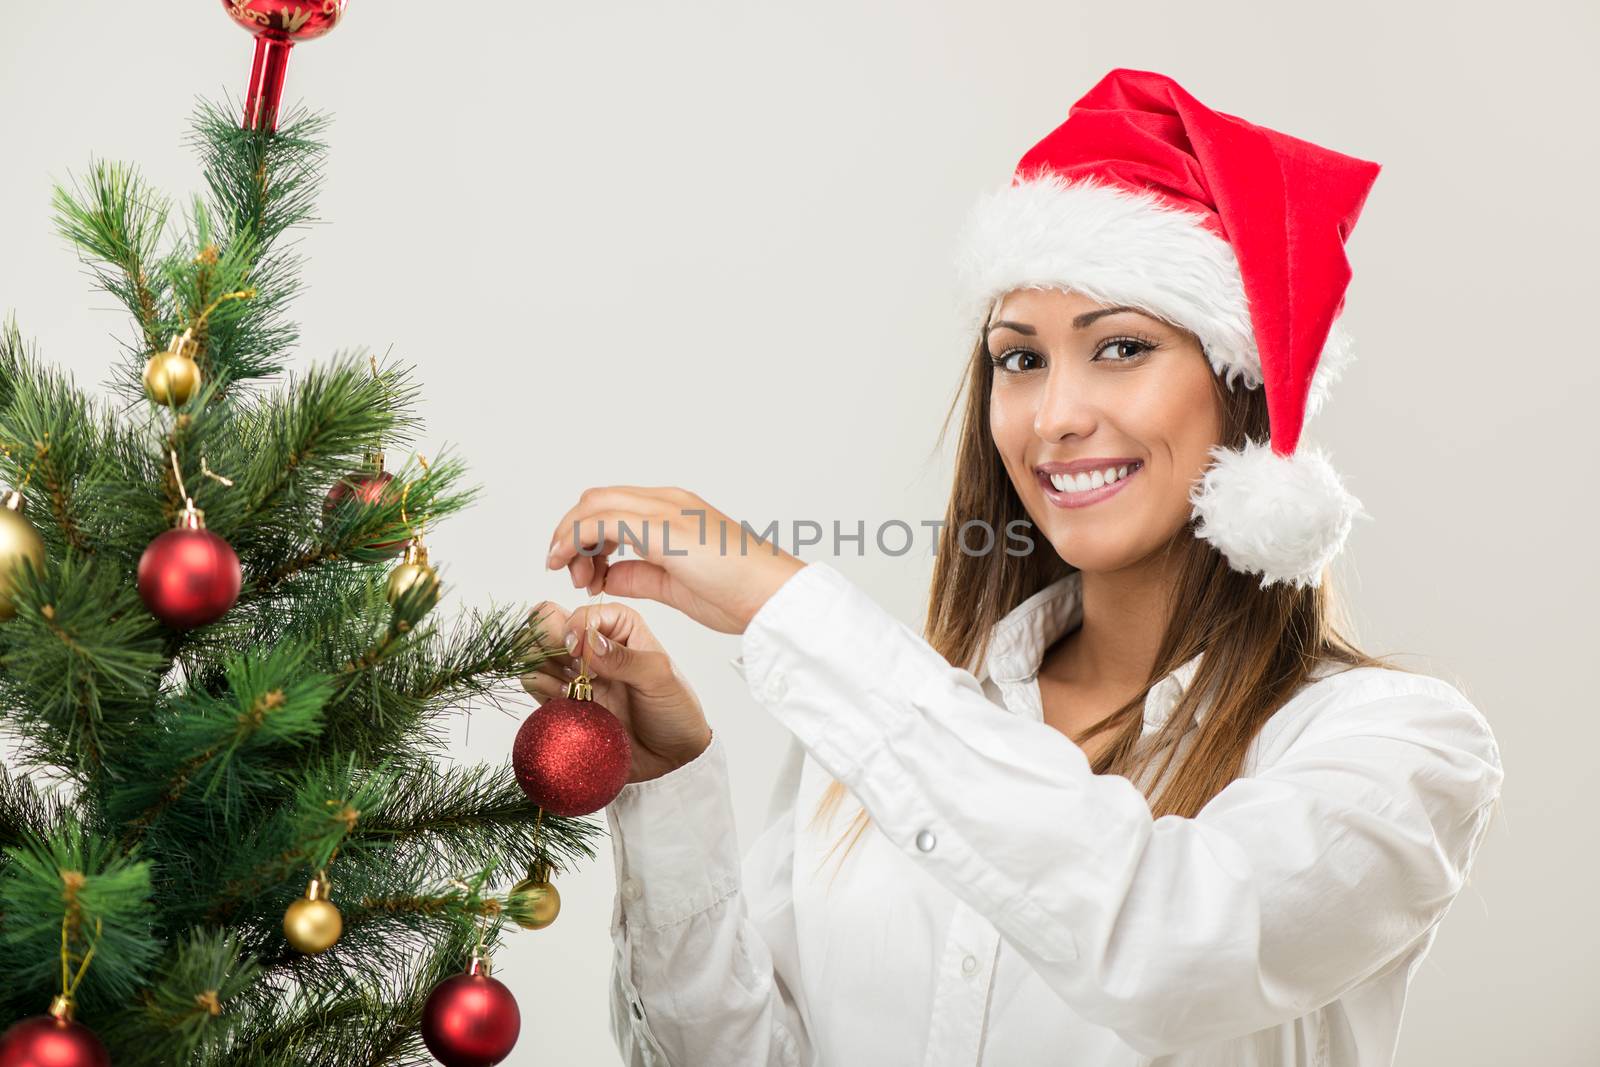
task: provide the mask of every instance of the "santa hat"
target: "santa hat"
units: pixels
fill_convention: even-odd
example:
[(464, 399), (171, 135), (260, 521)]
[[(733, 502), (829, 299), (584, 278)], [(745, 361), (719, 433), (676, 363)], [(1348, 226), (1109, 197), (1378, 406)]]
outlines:
[(1115, 68), (1072, 106), (1065, 121), (1025, 153), (1006, 186), (979, 199), (968, 220), (957, 257), (964, 310), (974, 332), (984, 326), (998, 297), (1015, 288), (1069, 288), (1099, 302), (1134, 305), (1197, 334), (1211, 366), (1229, 387), (1266, 388), (1271, 444), (1249, 441), (1242, 451), (1220, 448), (1190, 497), (1198, 536), (1215, 545), (1235, 571), (1262, 574), (1262, 588), (1279, 581), (1318, 587), (1324, 567), (1338, 554), (1356, 517), (1370, 518), (1347, 490), (1324, 453), (1300, 444), (1303, 428), (1351, 357), (1350, 342), (1337, 323), (1351, 271), (1343, 249), (1381, 165), (1327, 149), (1204, 106), (1166, 75)]

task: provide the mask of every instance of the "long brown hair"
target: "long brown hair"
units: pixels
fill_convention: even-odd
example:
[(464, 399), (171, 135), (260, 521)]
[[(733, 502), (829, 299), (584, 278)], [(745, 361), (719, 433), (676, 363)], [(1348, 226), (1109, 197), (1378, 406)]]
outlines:
[[(1079, 745), (1110, 730), (1116, 737), (1092, 763), (1093, 773), (1121, 775), (1138, 782), (1159, 756), (1166, 756), (1145, 787), (1166, 783), (1150, 804), (1153, 817), (1172, 814), (1190, 818), (1240, 773), (1250, 743), (1270, 716), (1307, 682), (1320, 663), (1408, 669), (1355, 648), (1327, 571), (1319, 587), (1298, 587), (1283, 582), (1261, 589), (1259, 577), (1233, 571), (1215, 547), (1193, 535), (1193, 518), (1161, 551), (1177, 575), (1171, 596), (1169, 620), (1144, 691), (1072, 740)], [(1022, 600), (1075, 570), (1054, 551), (962, 553), (958, 539), (964, 524), (980, 519), (998, 533), (1015, 520), (1030, 521), (991, 436), (989, 402), (994, 370), (981, 335), (975, 344), (965, 383), (966, 405), (952, 488), (932, 577), (924, 637), (950, 664), (976, 671), (993, 625)], [(1264, 390), (1228, 387), (1220, 375), (1212, 379), (1223, 413), (1223, 446), (1242, 449), (1246, 437), (1266, 442), (1270, 430)], [(1142, 745), (1144, 699), (1154, 684), (1199, 654), (1200, 668), (1161, 730)], [(1170, 766), (1202, 700), (1209, 691), (1212, 702), (1183, 761)], [(828, 819), (847, 791), (840, 781), (830, 783), (811, 822)], [(871, 822), (864, 807), (828, 854), (850, 837), (845, 857)], [(937, 440), (942, 445), (960, 397), (958, 390)]]

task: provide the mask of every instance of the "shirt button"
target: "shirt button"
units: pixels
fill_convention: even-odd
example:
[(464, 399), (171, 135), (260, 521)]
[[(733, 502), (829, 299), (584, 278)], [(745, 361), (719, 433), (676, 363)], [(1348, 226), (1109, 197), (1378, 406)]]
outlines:
[(642, 889), (639, 883), (636, 879), (630, 877), (624, 880), (621, 887), (623, 895), (627, 900), (637, 900), (641, 894)]
[(924, 852), (929, 852), (934, 848), (936, 841), (935, 836), (931, 830), (923, 829), (917, 835), (915, 840), (917, 848)]
[(787, 693), (787, 682), (785, 676), (780, 672), (775, 672), (768, 682), (767, 689), (767, 695), (770, 701), (775, 702), (781, 701)]
[(969, 954), (965, 956), (962, 962), (962, 970), (964, 974), (971, 975), (977, 970), (978, 962), (975, 956)]

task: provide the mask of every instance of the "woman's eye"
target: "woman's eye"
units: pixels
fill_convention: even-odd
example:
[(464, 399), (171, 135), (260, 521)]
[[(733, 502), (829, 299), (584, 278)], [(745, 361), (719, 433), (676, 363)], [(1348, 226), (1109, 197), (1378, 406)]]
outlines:
[(1109, 362), (1124, 362), (1136, 359), (1145, 352), (1156, 346), (1150, 343), (1130, 338), (1115, 338), (1106, 342), (1095, 354), (1095, 359), (1100, 359), (1103, 353), (1109, 350), (1119, 352), (1118, 356), (1105, 360)]
[(1019, 357), (1031, 357), (1037, 361), (1038, 354), (1026, 349), (1011, 349), (997, 357), (990, 357), (991, 363), (998, 369), (1012, 373), (1018, 372), (1026, 368), (1012, 365), (1013, 359)]

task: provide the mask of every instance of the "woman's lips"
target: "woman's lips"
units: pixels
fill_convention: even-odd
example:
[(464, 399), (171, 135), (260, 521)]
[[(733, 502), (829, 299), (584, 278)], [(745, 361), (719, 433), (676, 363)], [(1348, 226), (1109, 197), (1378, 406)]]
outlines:
[(1055, 506), (1065, 508), (1080, 508), (1090, 506), (1112, 497), (1120, 491), (1122, 487), (1143, 471), (1144, 467), (1141, 463), (1138, 467), (1130, 467), (1128, 475), (1100, 488), (1070, 494), (1056, 489), (1051, 482), (1049, 476), (1041, 472), (1036, 472), (1036, 479), (1047, 499)]

